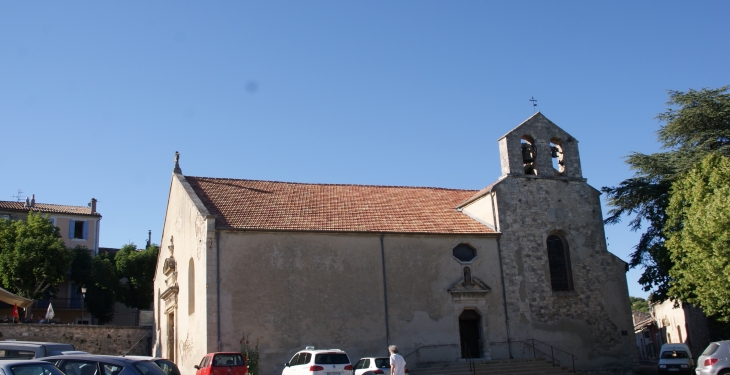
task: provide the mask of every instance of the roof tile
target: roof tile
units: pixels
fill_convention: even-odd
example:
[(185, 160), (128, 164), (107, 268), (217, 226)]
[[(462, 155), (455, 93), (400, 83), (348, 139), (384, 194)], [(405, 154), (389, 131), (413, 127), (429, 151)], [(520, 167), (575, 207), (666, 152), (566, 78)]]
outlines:
[(92, 215), (90, 207), (80, 206), (58, 205), (54, 204), (38, 203), (36, 202), (32, 208), (25, 207), (25, 202), (5, 201), (0, 201), (0, 209), (18, 211), (29, 211), (47, 213), (72, 214), (95, 216), (101, 216), (98, 212), (93, 214)]
[(391, 233), (444, 233), (485, 234), (496, 233), (492, 229), (472, 219), (455, 208), (478, 191), (438, 188), (295, 183), (184, 176), (211, 214), (217, 215), (216, 224), (219, 228), (270, 230), (364, 232)]

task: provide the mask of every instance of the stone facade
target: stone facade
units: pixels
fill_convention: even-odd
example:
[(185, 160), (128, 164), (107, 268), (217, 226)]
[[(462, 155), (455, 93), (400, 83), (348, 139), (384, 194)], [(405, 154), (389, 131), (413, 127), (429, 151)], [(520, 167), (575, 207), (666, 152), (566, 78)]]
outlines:
[[(588, 185), (582, 175), (576, 140), (539, 113), (532, 117), (499, 140), (504, 176), (463, 208), (464, 212), (493, 225), (502, 235), (500, 242), (503, 263), (510, 336), (515, 340), (532, 338), (548, 342), (577, 356), (582, 364), (590, 363), (594, 367), (617, 367), (616, 358), (621, 358), (628, 369), (638, 364), (634, 343), (634, 333), (625, 274), (627, 264), (607, 251), (598, 191)], [(569, 290), (557, 291), (551, 288), (551, 276), (546, 241), (550, 235), (560, 237), (566, 246), (568, 274), (571, 278)], [(533, 163), (536, 167), (528, 171), (523, 156), (522, 139), (528, 139), (535, 147)], [(550, 144), (563, 146), (553, 156)], [(486, 200), (478, 210), (470, 208)]]
[[(353, 361), (363, 356), (386, 355), (387, 344), (397, 344), (412, 369), (424, 362), (453, 361), (466, 356), (494, 359), (529, 357), (534, 351), (524, 346), (533, 339), (575, 355), (577, 368), (584, 373), (627, 373), (638, 364), (624, 262), (607, 251), (598, 191), (588, 185), (582, 175), (577, 140), (538, 113), (499, 140), (503, 174), (498, 181), (481, 191), (468, 192), (464, 201), (443, 208), (480, 223), (484, 233), (433, 233), (312, 230), (272, 230), (266, 227), (230, 228), (230, 218), (210, 214), (221, 206), (246, 204), (237, 196), (233, 203), (212, 195), (201, 199), (177, 166), (172, 180), (155, 282), (156, 354), (174, 358), (185, 375), (193, 375), (190, 369), (207, 352), (238, 349), (243, 336), (260, 346), (262, 374), (278, 374), (294, 353), (306, 346), (344, 349)], [(546, 245), (557, 240), (563, 245), (560, 263)], [(474, 256), (460, 259), (454, 249), (463, 245), (474, 251)], [(372, 214), (399, 219), (398, 212), (377, 212)], [(572, 358), (556, 356), (566, 366)], [(228, 187), (236, 181), (215, 181)], [(285, 220), (303, 211), (292, 210)], [(256, 207), (262, 216), (268, 207)], [(257, 192), (274, 196), (271, 190)]]
[(55, 342), (72, 344), (77, 350), (95, 354), (118, 355), (126, 354), (133, 355), (150, 355), (151, 351), (152, 333), (151, 327), (122, 327), (104, 326), (23, 324), (0, 324), (0, 340), (6, 340), (13, 339), (19, 341)]

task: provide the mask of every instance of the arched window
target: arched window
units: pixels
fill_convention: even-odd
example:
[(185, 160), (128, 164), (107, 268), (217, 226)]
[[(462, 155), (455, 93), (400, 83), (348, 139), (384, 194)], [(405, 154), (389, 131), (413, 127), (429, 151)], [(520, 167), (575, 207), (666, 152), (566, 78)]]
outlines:
[(195, 281), (194, 262), (193, 258), (190, 258), (188, 269), (188, 313), (192, 315), (195, 311)]
[(561, 238), (555, 235), (550, 235), (547, 239), (547, 243), (548, 257), (550, 272), (552, 291), (568, 291), (573, 290), (569, 253), (567, 246)]
[(680, 344), (681, 343), (683, 342), (682, 337), (682, 335), (681, 326), (677, 325), (678, 335), (678, 339)]
[(536, 162), (536, 152), (535, 141), (530, 135), (526, 135), (521, 138), (521, 148), (523, 163), (524, 173), (528, 175), (537, 175)]
[(561, 174), (565, 172), (564, 150), (563, 151), (562, 141), (558, 138), (553, 138), (550, 143), (552, 163), (553, 167), (558, 174)]

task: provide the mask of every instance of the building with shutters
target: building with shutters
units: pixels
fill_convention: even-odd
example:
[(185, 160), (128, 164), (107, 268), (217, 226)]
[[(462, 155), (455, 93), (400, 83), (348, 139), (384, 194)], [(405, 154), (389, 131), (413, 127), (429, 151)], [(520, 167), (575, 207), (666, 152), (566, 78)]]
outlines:
[[(36, 202), (35, 196), (26, 198), (25, 202), (9, 201), (0, 201), (0, 219), (19, 220), (25, 220), (30, 212), (47, 216), (58, 228), (62, 239), (67, 247), (72, 249), (78, 246), (86, 247), (94, 257), (99, 251), (99, 237), (101, 214), (96, 211), (96, 199), (92, 198), (88, 206), (80, 206), (62, 205)], [(52, 303), (56, 316), (54, 320), (63, 323), (79, 323), (83, 321), (88, 324), (91, 315), (87, 312), (82, 318), (83, 306), (83, 297), (80, 291), (80, 286), (72, 282), (65, 282), (57, 287), (57, 292), (45, 299), (35, 301), (32, 307), (32, 311), (36, 319), (40, 316), (44, 316), (49, 303)], [(0, 304), (0, 315), (9, 314), (12, 307), (4, 304)]]
[(583, 178), (577, 140), (538, 112), (498, 140), (503, 175), (480, 191), (439, 188), (295, 183), (191, 176), (183, 174), (176, 155), (155, 279), (155, 355), (173, 359), (185, 375), (193, 375), (193, 367), (208, 352), (237, 350), (242, 336), (261, 350), (261, 374), (278, 374), (294, 354), (306, 346), (344, 349), (353, 361), (364, 356), (386, 356), (388, 344), (397, 344), (411, 369), (424, 362), (447, 362), (470, 358), (492, 359), (525, 358), (550, 351), (562, 365), (570, 367), (572, 359), (581, 373), (630, 371), (638, 362), (626, 277), (627, 264), (607, 251), (598, 191)]

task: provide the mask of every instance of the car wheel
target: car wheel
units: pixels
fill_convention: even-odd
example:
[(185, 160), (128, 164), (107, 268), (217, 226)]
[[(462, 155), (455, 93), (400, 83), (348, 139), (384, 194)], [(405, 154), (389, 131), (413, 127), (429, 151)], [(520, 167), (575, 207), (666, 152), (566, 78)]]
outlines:
[(730, 375), (730, 370), (723, 370), (719, 372), (718, 375)]

